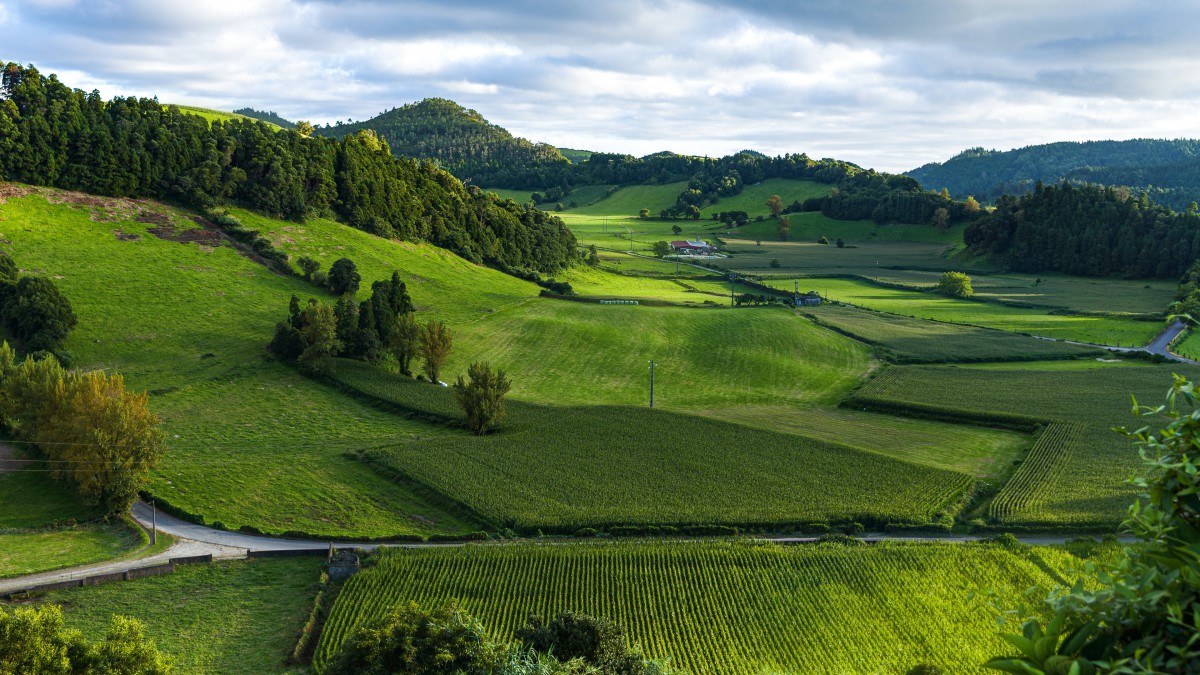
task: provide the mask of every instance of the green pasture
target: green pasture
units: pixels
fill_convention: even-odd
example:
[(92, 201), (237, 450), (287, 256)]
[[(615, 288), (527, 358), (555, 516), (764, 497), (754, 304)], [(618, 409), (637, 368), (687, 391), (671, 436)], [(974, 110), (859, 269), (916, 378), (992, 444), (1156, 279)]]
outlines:
[(750, 216), (769, 215), (767, 200), (773, 195), (780, 195), (784, 208), (796, 201), (803, 202), (809, 198), (820, 197), (830, 193), (831, 185), (813, 181), (776, 178), (771, 178), (752, 185), (744, 186), (742, 191), (737, 195), (720, 198), (716, 203), (704, 206), (701, 210), (701, 219), (711, 219), (713, 214), (725, 211), (744, 211)]
[(745, 543), (691, 543), (657, 544), (611, 542), (573, 545), (471, 546), (450, 550), (390, 550), (379, 554), (379, 563), (348, 581), (335, 605), (319, 643), (316, 661), (318, 672), (357, 627), (385, 614), (390, 608), (412, 602), (431, 608), (452, 601), (480, 620), (496, 639), (509, 640), (531, 613), (545, 617), (569, 609), (618, 621), (649, 657), (666, 658), (691, 673), (753, 674), (779, 672), (837, 675), (844, 673), (905, 673), (919, 665), (934, 666), (948, 673), (984, 673), (982, 662), (1012, 650), (1000, 637), (994, 616), (983, 601), (968, 599), (968, 594), (995, 591), (997, 604), (1012, 608), (1022, 601), (1025, 589), (1047, 590), (1074, 576), (1064, 570), (1076, 559), (1060, 549), (1038, 546), (1023, 554), (986, 544), (880, 544), (866, 548), (830, 544), (788, 547)]
[[(968, 362), (1002, 360), (1028, 361), (1103, 356), (1108, 356), (1110, 352), (1056, 341), (1033, 338), (1006, 331), (932, 321), (841, 305), (825, 304), (817, 307), (806, 308), (803, 312), (819, 323), (876, 346), (881, 356), (900, 363), (934, 362)], [(805, 279), (813, 285), (820, 286), (825, 279)]]
[[(1058, 274), (1027, 274), (1006, 273), (1002, 274), (972, 274), (972, 286), (978, 299), (1056, 308), (1077, 312), (1134, 313), (1161, 313), (1174, 299), (1177, 286), (1175, 280), (1132, 280), (1098, 277), (1076, 277)], [(910, 286), (916, 289), (928, 289), (937, 285), (942, 272), (914, 270), (876, 270), (864, 276), (886, 283)]]
[[(867, 242), (839, 249), (832, 243), (828, 245), (818, 244), (816, 238), (801, 240), (791, 237), (788, 242), (773, 241), (769, 239), (751, 240), (722, 235), (729, 258), (717, 261), (718, 266), (741, 273), (768, 276), (786, 276), (792, 279), (795, 275), (816, 276), (845, 275), (870, 276), (887, 267), (934, 269), (940, 271), (963, 269), (944, 255), (947, 245), (937, 242), (881, 241)], [(772, 266), (772, 260), (778, 261), (778, 268)]]
[(635, 185), (620, 187), (607, 197), (586, 206), (581, 206), (570, 211), (572, 216), (605, 217), (630, 219), (637, 220), (641, 209), (648, 208), (652, 216), (657, 216), (660, 211), (674, 205), (678, 197), (687, 187), (687, 180), (655, 185)]
[[(344, 536), (378, 536), (473, 529), (391, 481), (385, 480), (342, 454), (346, 450), (431, 432), (425, 426), (376, 411), (310, 380), (268, 358), (263, 349), (292, 295), (329, 297), (298, 278), (280, 276), (239, 254), (234, 248), (167, 241), (149, 233), (147, 224), (133, 220), (143, 213), (162, 213), (181, 229), (195, 227), (184, 213), (146, 202), (105, 199), (105, 207), (70, 204), (70, 193), (49, 192), (10, 200), (0, 208), (4, 223), (5, 250), (24, 268), (52, 276), (71, 301), (80, 321), (66, 345), (81, 366), (112, 368), (124, 374), (130, 387), (151, 391), (151, 407), (164, 418), (168, 453), (150, 488), (156, 496), (177, 507), (234, 528), (250, 524), (269, 532), (297, 531)], [(404, 254), (398, 245), (394, 262), (437, 255), (436, 249)], [(450, 297), (445, 299), (447, 311), (472, 312)], [(434, 302), (433, 297), (414, 289), (418, 302)], [(493, 273), (498, 288), (509, 278)]]
[(285, 664), (310, 613), (320, 573), (320, 558), (298, 558), (241, 560), (177, 566), (173, 574), (46, 593), (37, 602), (62, 605), (66, 626), (79, 629), (92, 641), (103, 635), (113, 614), (138, 617), (146, 626), (146, 634), (176, 660), (176, 673), (248, 673), (301, 672), (299, 668)]
[(20, 532), (0, 532), (0, 579), (100, 562), (122, 556), (148, 543), (145, 533), (124, 521), (109, 522)]
[[(224, 122), (228, 121), (245, 120), (257, 122), (267, 125), (270, 128), (277, 131), (282, 129), (276, 124), (259, 120), (235, 113), (199, 107), (182, 105), (175, 105), (181, 112), (202, 117), (211, 123), (218, 121)], [(165, 104), (164, 107), (169, 107), (173, 104)]]
[(454, 351), (445, 370), (452, 377), (474, 361), (485, 360), (508, 371), (513, 379), (512, 397), (544, 403), (642, 405), (648, 400), (649, 383), (648, 360), (656, 361), (656, 405), (672, 409), (753, 403), (834, 404), (848, 393), (872, 366), (868, 347), (816, 326), (781, 308), (703, 309), (677, 307), (617, 306), (538, 299), (456, 328)]
[(39, 528), (68, 521), (81, 522), (90, 522), (103, 516), (103, 509), (86, 505), (80, 497), (61, 483), (52, 480), (45, 464), (25, 461), (28, 455), (17, 451), (10, 456), (16, 460), (10, 470), (4, 470), (4, 461), (0, 459), (0, 531), (16, 529)]
[[(784, 215), (790, 222), (788, 241), (815, 242), (824, 235), (832, 242), (841, 237), (848, 246), (859, 246), (870, 243), (887, 242), (914, 242), (935, 243), (947, 246), (961, 241), (963, 226), (957, 226), (942, 230), (926, 225), (898, 224), (877, 224), (872, 220), (847, 221), (830, 218), (819, 212), (804, 212)], [(779, 242), (778, 223), (774, 218), (767, 218), (760, 222), (752, 222), (745, 226), (728, 230), (729, 237), (750, 240), (760, 240), (765, 244), (769, 242)]]
[(890, 367), (855, 394), (851, 404), (902, 413), (934, 414), (950, 418), (958, 417), (985, 424), (1008, 423), (1077, 425), (1078, 431), (1056, 436), (1057, 443), (1036, 447), (1026, 462), (1036, 462), (1040, 470), (1026, 481), (1003, 488), (1023, 491), (1019, 496), (1028, 506), (1004, 518), (1004, 524), (1042, 526), (1113, 527), (1121, 521), (1135, 492), (1125, 481), (1142, 467), (1136, 450), (1128, 439), (1112, 431), (1115, 426), (1139, 427), (1142, 423), (1130, 413), (1132, 395), (1142, 404), (1159, 405), (1171, 384), (1173, 372), (1194, 378), (1200, 373), (1180, 364), (1154, 366), (1040, 370), (1032, 364), (1022, 369), (977, 368), (966, 366), (914, 366)]
[(685, 261), (651, 258), (641, 255), (631, 255), (627, 253), (602, 250), (598, 250), (597, 255), (600, 261), (599, 268), (612, 273), (625, 275), (683, 279), (716, 275), (721, 272), (698, 267)]
[(1174, 353), (1196, 360), (1200, 360), (1200, 334), (1193, 329), (1189, 329), (1184, 337), (1173, 345), (1172, 350)]
[[(731, 287), (729, 282), (723, 280), (714, 272), (703, 272), (696, 268), (681, 264), (680, 269), (695, 274), (698, 278), (689, 278), (683, 275), (678, 279), (614, 274), (605, 270), (582, 267), (573, 268), (559, 278), (570, 283), (576, 295), (609, 299), (632, 299), (662, 301), (686, 305), (729, 307)], [(762, 290), (740, 283), (734, 282), (732, 289), (735, 294), (763, 294)], [(665, 267), (664, 263), (645, 261), (638, 264), (647, 268), (656, 263)], [(625, 256), (629, 260), (640, 260), (635, 256)]]
[[(841, 278), (800, 279), (801, 284), (818, 291), (826, 298), (874, 310), (918, 318), (991, 328), (1052, 338), (1116, 346), (1145, 345), (1165, 327), (1159, 321), (1138, 321), (1126, 318), (1050, 314), (1045, 310), (1012, 307), (998, 304), (956, 299), (935, 294), (879, 286), (862, 280)], [(791, 290), (792, 280), (770, 279), (764, 282), (776, 287)]]

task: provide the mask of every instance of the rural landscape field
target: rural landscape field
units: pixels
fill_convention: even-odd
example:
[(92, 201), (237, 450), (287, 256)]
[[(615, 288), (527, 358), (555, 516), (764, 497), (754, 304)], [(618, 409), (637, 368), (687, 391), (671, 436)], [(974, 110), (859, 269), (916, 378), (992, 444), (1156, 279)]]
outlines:
[[(115, 60), (49, 55), (27, 42), (0, 78), (0, 675), (99, 673), (444, 673), (532, 675), (1102, 673), (1200, 673), (1200, 481), (1193, 448), (1200, 446), (1200, 181), (1200, 143), (1183, 139), (1041, 144), (954, 102), (937, 118), (916, 70), (885, 88), (877, 78), (911, 67), (894, 34), (924, 29), (880, 8), (880, 25), (837, 12), (780, 10), (778, 54), (738, 46), (768, 42), (759, 8), (685, 2), (672, 15), (632, 2), (620, 52), (593, 45), (617, 25), (572, 6), (536, 19), (506, 5), (483, 8), (496, 32), (479, 33), (448, 8), (291, 6), (287, 23), (255, 6), (190, 17), (222, 37), (206, 47), (223, 69), (227, 82), (190, 68), (201, 52), (181, 51), (175, 70), (142, 80)], [(185, 26), (179, 10), (0, 3), (0, 30), (92, 40), (137, 36), (138, 64), (177, 39), (146, 30)], [(830, 83), (858, 70), (871, 97), (921, 108), (920, 124)], [(715, 36), (703, 54), (667, 41), (702, 15)], [(1014, 39), (1030, 31), (1018, 21), (950, 3)], [(304, 52), (248, 76), (240, 69), (303, 43)], [(1086, 39), (1047, 17), (1047, 47)], [(940, 39), (965, 62), (995, 46)], [(1019, 115), (1056, 119), (1058, 108), (1031, 97)], [(629, 81), (602, 74), (601, 63), (644, 71)], [(811, 112), (779, 111), (811, 86)], [(930, 155), (984, 141), (1016, 148)], [(487, 120), (488, 103), (532, 141)], [(708, 102), (676, 107), (683, 90), (707, 92)], [(1038, 86), (1073, 88), (1038, 70)]]

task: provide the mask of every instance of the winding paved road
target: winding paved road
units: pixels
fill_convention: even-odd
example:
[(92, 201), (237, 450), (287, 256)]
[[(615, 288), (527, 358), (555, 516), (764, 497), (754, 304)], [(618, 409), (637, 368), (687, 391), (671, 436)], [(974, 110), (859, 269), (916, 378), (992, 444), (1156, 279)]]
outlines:
[[(1157, 337), (1144, 347), (1116, 347), (1076, 341), (1062, 340), (1063, 343), (1085, 346), (1096, 347), (1116, 352), (1146, 352), (1162, 356), (1173, 361), (1196, 365), (1200, 365), (1200, 362), (1180, 356), (1169, 351), (1169, 346), (1187, 326), (1182, 320), (1175, 319), (1172, 324), (1162, 331)], [(1056, 338), (1040, 336), (1032, 336), (1046, 340), (1056, 340)]]

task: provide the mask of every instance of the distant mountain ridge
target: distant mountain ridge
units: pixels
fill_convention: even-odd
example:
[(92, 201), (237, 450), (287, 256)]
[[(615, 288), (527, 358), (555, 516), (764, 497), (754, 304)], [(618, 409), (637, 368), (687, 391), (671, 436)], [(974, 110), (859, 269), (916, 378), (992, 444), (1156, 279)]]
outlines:
[(557, 184), (570, 161), (553, 146), (516, 137), (502, 127), (492, 124), (479, 113), (447, 99), (428, 98), (418, 102), (394, 108), (366, 121), (319, 127), (315, 134), (339, 139), (363, 129), (373, 130), (387, 143), (394, 154), (437, 161), (441, 167), (462, 180), (482, 185), (517, 188), (531, 187), (538, 188)]
[(970, 148), (943, 163), (930, 163), (905, 173), (930, 190), (948, 189), (953, 197), (963, 198), (970, 194), (980, 200), (992, 201), (1003, 194), (1021, 195), (1032, 191), (1038, 182), (1049, 184), (1064, 181), (1128, 187), (1135, 195), (1146, 191), (1152, 201), (1183, 211), (1193, 201), (1200, 201), (1200, 140), (1186, 139), (1165, 140), (1153, 139), (1135, 139), (1124, 141), (1063, 142), (1030, 146), (1007, 151)]

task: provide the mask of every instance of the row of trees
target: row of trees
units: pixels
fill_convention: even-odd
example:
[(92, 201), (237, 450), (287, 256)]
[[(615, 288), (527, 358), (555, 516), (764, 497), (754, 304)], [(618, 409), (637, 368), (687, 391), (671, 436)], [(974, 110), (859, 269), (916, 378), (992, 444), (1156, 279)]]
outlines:
[(554, 272), (574, 260), (575, 238), (560, 220), (528, 205), (520, 205), (466, 186), (431, 162), (393, 156), (387, 144), (373, 132), (363, 129), (336, 140), (304, 136), (294, 131), (280, 131), (248, 119), (213, 123), (151, 99), (119, 98), (104, 102), (97, 93), (70, 89), (53, 76), (45, 77), (34, 68), (8, 63), (0, 74), (0, 178), (106, 195), (180, 200), (204, 210), (224, 201), (297, 221), (316, 214), (334, 216), (353, 226), (381, 236), (425, 240), (448, 249), (472, 261), (510, 269), (527, 269)]
[(532, 615), (527, 625), (518, 630), (516, 643), (504, 643), (493, 640), (481, 624), (452, 604), (428, 611), (410, 603), (365, 626), (349, 639), (325, 670), (328, 675), (403, 673), (422, 674), (459, 673), (466, 675), (668, 675), (675, 671), (663, 662), (649, 661), (628, 646), (623, 626), (579, 613), (563, 612), (548, 620)]
[(1180, 277), (1200, 255), (1200, 215), (1194, 211), (1179, 213), (1151, 203), (1145, 194), (1135, 200), (1119, 189), (1090, 186), (1078, 187), (1065, 182), (1056, 187), (1038, 184), (1033, 192), (1020, 197), (1003, 196), (994, 211), (983, 216), (964, 230), (964, 241), (972, 254), (987, 256), (995, 262), (1017, 271), (1028, 272), (1056, 271), (1086, 276), (1121, 276), (1129, 278)]
[(151, 470), (161, 460), (163, 449), (159, 418), (149, 411), (147, 393), (127, 392), (122, 375), (98, 371), (86, 372), (64, 369), (52, 354), (39, 359), (31, 358), (18, 362), (14, 351), (4, 342), (0, 347), (0, 417), (6, 430), (15, 437), (38, 448), (49, 465), (51, 476), (72, 486), (88, 504), (102, 507), (108, 515), (124, 514), (137, 497)]

